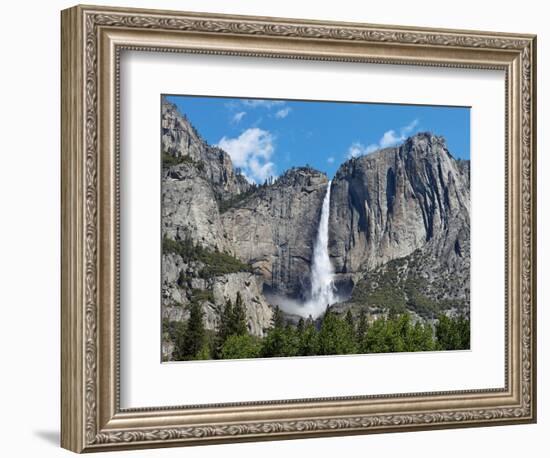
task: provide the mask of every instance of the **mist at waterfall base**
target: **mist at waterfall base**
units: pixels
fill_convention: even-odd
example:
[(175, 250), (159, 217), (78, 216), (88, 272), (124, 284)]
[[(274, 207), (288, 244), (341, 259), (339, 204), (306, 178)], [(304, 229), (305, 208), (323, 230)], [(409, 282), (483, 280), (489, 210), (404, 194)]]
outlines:
[(324, 314), (328, 306), (338, 302), (338, 298), (334, 282), (334, 271), (329, 257), (328, 246), (330, 206), (331, 181), (329, 181), (324, 199), (322, 205), (321, 214), (315, 243), (313, 253), (311, 271), (311, 288), (308, 300), (304, 302), (280, 296), (274, 296), (270, 298), (273, 304), (279, 306), (281, 310), (288, 314), (295, 315), (305, 318), (318, 318)]

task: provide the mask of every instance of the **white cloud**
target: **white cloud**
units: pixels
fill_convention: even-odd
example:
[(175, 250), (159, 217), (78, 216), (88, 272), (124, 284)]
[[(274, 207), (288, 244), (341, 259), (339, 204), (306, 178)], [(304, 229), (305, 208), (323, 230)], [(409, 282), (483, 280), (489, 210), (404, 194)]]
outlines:
[(406, 140), (406, 139), (417, 127), (419, 123), (417, 118), (407, 125), (400, 128), (398, 133), (393, 128), (385, 132), (377, 143), (366, 146), (359, 142), (355, 142), (349, 147), (346, 155), (348, 158), (357, 157), (362, 155), (369, 154), (379, 149), (390, 147), (394, 146)]
[(279, 119), (282, 119), (286, 118), (291, 111), (291, 109), (290, 107), (286, 107), (277, 111), (274, 116)]
[(366, 146), (359, 142), (353, 142), (348, 149), (346, 156), (347, 158), (351, 158), (356, 157), (367, 154), (373, 151), (373, 146), (376, 150), (376, 145), (372, 145)]
[(327, 158), (327, 162), (330, 164), (334, 163), (335, 161), (335, 157), (333, 156), (331, 156)]
[(269, 177), (275, 176), (275, 164), (272, 162), (264, 162), (256, 157), (252, 157), (248, 164), (249, 174), (252, 179), (257, 182), (263, 182)]
[(267, 177), (275, 175), (275, 164), (269, 160), (274, 152), (274, 137), (270, 132), (255, 127), (245, 130), (238, 138), (228, 138), (224, 136), (216, 145), (227, 152), (230, 156), (235, 166), (241, 168), (244, 175), (250, 180), (257, 182), (263, 182)]
[[(249, 112), (252, 116), (255, 109), (262, 109), (267, 111), (269, 116), (278, 119), (284, 119), (291, 113), (292, 109), (291, 107), (287, 106), (286, 101), (282, 100), (256, 99), (240, 99), (237, 101), (233, 101), (225, 103), (225, 107), (232, 113), (231, 119), (233, 124), (239, 124), (243, 119)], [(258, 125), (262, 118), (260, 116), (259, 120), (252, 124), (252, 126)]]
[(260, 107), (271, 108), (276, 106), (280, 106), (285, 104), (285, 102), (280, 100), (276, 100), (254, 99), (244, 99), (240, 102), (245, 106), (246, 106), (254, 108)]
[(232, 122), (237, 123), (239, 123), (243, 118), (246, 114), (245, 110), (234, 114), (232, 118)]
[(380, 148), (384, 148), (392, 146), (396, 144), (400, 141), (401, 137), (398, 136), (394, 130), (390, 130), (385, 132), (379, 142)]
[(401, 133), (402, 131), (402, 135), (407, 135), (413, 132), (413, 129), (414, 131), (417, 126), (418, 128), (419, 121), (418, 119), (414, 119), (411, 123), (406, 126), (402, 128)]

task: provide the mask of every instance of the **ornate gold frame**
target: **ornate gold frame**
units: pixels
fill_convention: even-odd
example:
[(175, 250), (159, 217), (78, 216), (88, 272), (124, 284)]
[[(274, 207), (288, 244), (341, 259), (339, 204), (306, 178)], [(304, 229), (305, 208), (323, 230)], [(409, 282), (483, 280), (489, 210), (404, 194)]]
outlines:
[[(255, 17), (80, 6), (62, 11), (62, 408), (61, 445), (75, 452), (261, 440), (534, 422), (536, 418), (536, 237), (535, 88), (536, 36)], [(506, 224), (506, 387), (501, 390), (490, 390), (267, 402), (133, 410), (120, 410), (118, 398), (118, 72), (120, 51), (126, 49), (149, 51), (201, 53), (318, 60), (404, 64), (504, 70), (506, 74)]]

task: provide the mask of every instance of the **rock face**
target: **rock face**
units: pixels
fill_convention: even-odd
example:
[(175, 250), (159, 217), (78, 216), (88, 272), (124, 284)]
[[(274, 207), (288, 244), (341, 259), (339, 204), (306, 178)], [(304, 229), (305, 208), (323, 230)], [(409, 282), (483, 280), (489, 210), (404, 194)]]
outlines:
[[(243, 176), (234, 170), (231, 159), (227, 153), (206, 143), (200, 136), (185, 116), (180, 113), (175, 105), (163, 98), (162, 105), (161, 131), (163, 160), (162, 185), (162, 230), (163, 240), (178, 242), (189, 241), (197, 248), (196, 253), (206, 253), (215, 260), (217, 253), (232, 254), (234, 250), (228, 243), (220, 216), (220, 204), (248, 191), (251, 186)], [(261, 287), (253, 273), (237, 272), (214, 276), (202, 274), (207, 264), (204, 259), (186, 259), (174, 252), (166, 252), (163, 248), (162, 263), (162, 317), (169, 321), (186, 321), (189, 316), (188, 304), (193, 300), (199, 301), (202, 307), (205, 329), (215, 330), (218, 324), (219, 314), (227, 299), (234, 301), (238, 290), (241, 294), (246, 311), (248, 328), (253, 335), (261, 336), (271, 323), (272, 310), (262, 295)], [(164, 345), (166, 355), (171, 354), (171, 342)]]
[(247, 273), (235, 273), (215, 278), (212, 282), (212, 290), (215, 303), (224, 303), (228, 300), (236, 302), (237, 293), (240, 293), (246, 309), (247, 321), (248, 329), (251, 334), (258, 336), (263, 336), (265, 332), (271, 325), (273, 311), (265, 299), (262, 292), (262, 281), (256, 275)]
[(212, 184), (193, 163), (182, 163), (163, 170), (162, 193), (162, 235), (176, 240), (188, 237), (204, 246), (222, 251), (228, 249), (223, 236), (223, 230), (218, 210), (218, 205)]
[[(236, 301), (237, 293), (239, 292), (246, 310), (247, 324), (249, 332), (253, 335), (262, 337), (271, 324), (273, 311), (262, 294), (261, 283), (256, 275), (244, 272), (240, 272), (214, 277), (206, 280), (198, 279), (190, 280), (191, 285), (178, 286), (176, 281), (171, 281), (169, 277), (164, 281), (172, 290), (171, 301), (164, 303), (161, 316), (169, 321), (186, 321), (189, 317), (189, 311), (185, 305), (189, 303), (193, 296), (194, 292), (200, 291), (202, 298), (201, 304), (205, 329), (216, 330), (219, 323), (220, 313), (227, 300)], [(180, 301), (173, 301), (174, 294)]]
[(434, 254), (451, 260), (459, 254), (454, 245), (461, 246), (469, 239), (469, 204), (470, 200), (469, 173), (450, 155), (442, 138), (427, 134), (417, 134), (398, 147), (386, 149), (348, 161), (340, 167), (333, 182), (331, 205), (331, 251), (336, 271), (345, 273), (369, 270), (390, 260), (408, 255), (429, 243), (433, 248)]
[(250, 186), (244, 176), (235, 172), (230, 156), (224, 151), (219, 148), (208, 145), (202, 138), (186, 117), (179, 112), (176, 106), (163, 98), (161, 108), (161, 145), (163, 153), (176, 158), (188, 158), (198, 166), (202, 176), (208, 180), (217, 199), (224, 200), (246, 191)]
[(326, 175), (313, 169), (304, 167), (291, 169), (269, 186), (260, 189), (247, 199), (222, 214), (222, 224), (226, 232), (228, 243), (240, 259), (250, 264), (264, 280), (264, 289), (270, 293), (299, 298), (309, 291), (311, 257), (316, 236), (322, 202), (327, 188), (328, 180)]
[(469, 161), (457, 161), (450, 154), (443, 139), (428, 133), (422, 133), (410, 138), (402, 146), (386, 149), (348, 161), (340, 167), (333, 182), (331, 205), (330, 237), (331, 241), (330, 250), (335, 270), (343, 276), (353, 277), (355, 282), (373, 280), (374, 272), (384, 272), (383, 266), (392, 260), (405, 259), (402, 269), (405, 273), (412, 266), (426, 281), (422, 288), (423, 294), (438, 300), (461, 299), (469, 302), (470, 248), (470, 200)]

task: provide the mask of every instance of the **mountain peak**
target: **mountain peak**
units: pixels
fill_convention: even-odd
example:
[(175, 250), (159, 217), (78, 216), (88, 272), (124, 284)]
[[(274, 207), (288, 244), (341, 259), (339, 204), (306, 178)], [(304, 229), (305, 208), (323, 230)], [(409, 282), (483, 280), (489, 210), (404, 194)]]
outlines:
[(409, 149), (419, 148), (425, 150), (431, 150), (435, 152), (439, 152), (444, 151), (448, 152), (447, 148), (446, 139), (442, 136), (438, 136), (430, 132), (426, 131), (427, 132), (419, 132), (409, 137), (405, 140), (401, 146), (402, 148)]
[(310, 166), (306, 165), (307, 166), (293, 167), (285, 171), (286, 172), (276, 180), (276, 183), (286, 186), (291, 185), (295, 186), (296, 185), (308, 187), (309, 186), (316, 186), (320, 184), (324, 184), (328, 182), (328, 178), (326, 173), (317, 170)]
[[(333, 183), (334, 200), (341, 194), (341, 203), (335, 224), (347, 228), (338, 246), (357, 246), (355, 259), (346, 253), (338, 257), (336, 267), (346, 271), (356, 271), (365, 264), (370, 268), (381, 262), (408, 255), (431, 240), (443, 251), (452, 247), (457, 238), (456, 232), (468, 225), (464, 222), (469, 220), (469, 166), (454, 159), (448, 151), (444, 138), (428, 132), (421, 132), (406, 139), (401, 145), (383, 149), (348, 161), (339, 168)], [(350, 209), (345, 209), (345, 203), (349, 201)]]

